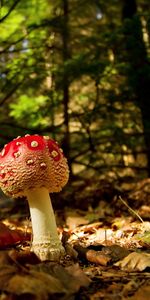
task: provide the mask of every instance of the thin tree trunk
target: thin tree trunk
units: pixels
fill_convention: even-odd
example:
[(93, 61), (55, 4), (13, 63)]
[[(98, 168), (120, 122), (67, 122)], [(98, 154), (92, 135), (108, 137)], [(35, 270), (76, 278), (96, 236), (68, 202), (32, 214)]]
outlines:
[(123, 0), (123, 6), (122, 10), (124, 34), (124, 38), (126, 50), (126, 56), (127, 64), (129, 64), (128, 79), (129, 86), (132, 88), (136, 102), (141, 110), (142, 121), (143, 123), (144, 137), (146, 149), (148, 166), (148, 174), (150, 177), (150, 66), (147, 55), (145, 44), (143, 39), (142, 26), (139, 16), (137, 14), (137, 5), (136, 0)]
[[(65, 154), (68, 159), (69, 166), (70, 170), (71, 175), (72, 174), (72, 170), (70, 160), (70, 140), (69, 121), (69, 103), (70, 99), (69, 92), (69, 80), (68, 76), (65, 71), (63, 77), (63, 102), (64, 116), (64, 120), (65, 134), (63, 140), (63, 149)], [(62, 54), (63, 56), (63, 62), (65, 66), (65, 62), (70, 58), (69, 43), (69, 28), (68, 23), (69, 13), (68, 0), (63, 0), (63, 16), (64, 16), (63, 21), (62, 36), (63, 50)]]

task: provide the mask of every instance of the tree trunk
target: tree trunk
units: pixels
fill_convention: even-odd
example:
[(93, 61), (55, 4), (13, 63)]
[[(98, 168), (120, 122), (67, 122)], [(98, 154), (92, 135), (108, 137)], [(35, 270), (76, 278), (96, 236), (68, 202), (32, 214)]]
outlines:
[(147, 158), (148, 175), (150, 176), (150, 66), (147, 55), (145, 44), (143, 39), (142, 26), (139, 16), (137, 14), (137, 7), (136, 0), (123, 0), (122, 15), (123, 19), (124, 39), (126, 51), (126, 57), (127, 63), (129, 67), (128, 74), (128, 83), (132, 90), (136, 101), (141, 111), (142, 120), (143, 124), (144, 136), (145, 144), (146, 148)]
[[(64, 69), (63, 80), (62, 78), (63, 86), (63, 102), (64, 118), (64, 122), (65, 132), (62, 144), (63, 149), (66, 156), (68, 160), (70, 171), (71, 175), (72, 174), (72, 170), (70, 160), (70, 140), (69, 121), (69, 103), (70, 99), (69, 92), (69, 82), (68, 73), (67, 75)], [(66, 62), (70, 57), (69, 44), (69, 30), (68, 21), (69, 15), (68, 0), (63, 0), (63, 4), (62, 2), (63, 8), (63, 19), (62, 36), (63, 52), (62, 50), (63, 59), (64, 67)]]

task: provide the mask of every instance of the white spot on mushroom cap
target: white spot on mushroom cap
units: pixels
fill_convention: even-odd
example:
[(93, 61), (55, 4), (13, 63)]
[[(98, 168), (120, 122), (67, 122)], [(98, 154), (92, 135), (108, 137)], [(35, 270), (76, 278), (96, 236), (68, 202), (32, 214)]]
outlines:
[(40, 162), (40, 166), (43, 168), (46, 168), (46, 163), (42, 162), (41, 164)]
[(5, 150), (4, 148), (1, 152), (1, 156), (4, 156), (5, 154)]
[(54, 149), (51, 153), (52, 157), (54, 157), (54, 158), (58, 156), (58, 152), (55, 150)]
[(16, 142), (17, 147), (18, 146), (21, 145), (21, 142)]
[(35, 162), (31, 159), (27, 160), (27, 165), (31, 165)]
[(14, 157), (16, 157), (16, 158), (20, 156), (21, 154), (19, 151), (18, 152), (14, 152)]
[(39, 145), (37, 141), (32, 141), (31, 143), (31, 147), (37, 147)]
[(48, 136), (44, 136), (43, 137), (45, 140), (49, 140), (51, 138)]

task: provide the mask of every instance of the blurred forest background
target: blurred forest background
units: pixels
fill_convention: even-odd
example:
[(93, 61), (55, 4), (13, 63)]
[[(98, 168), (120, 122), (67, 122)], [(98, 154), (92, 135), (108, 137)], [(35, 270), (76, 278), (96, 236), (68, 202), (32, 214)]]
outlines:
[(32, 0), (28, 1), (20, 0), (1, 0), (0, 19), (0, 147), (19, 135), (38, 133), (44, 135), (48, 134), (59, 142), (63, 148), (69, 162), (71, 173), (74, 176), (98, 177), (102, 179), (121, 180), (142, 179), (150, 176), (150, 35), (150, 0), (85, 0)]
[(31, 250), (32, 231), (27, 201), (14, 201), (0, 192), (0, 251), (0, 266), (0, 299), (111, 299), (149, 299), (150, 291), (150, 252), (150, 84), (150, 0), (6, 0), (0, 0), (0, 149), (14, 138), (28, 134), (48, 135), (57, 140), (63, 149), (69, 163), (71, 180), (61, 193), (55, 194), (56, 201), (52, 198), (58, 228), (67, 255), (62, 264), (55, 267), (54, 262), (38, 263), (28, 250)]

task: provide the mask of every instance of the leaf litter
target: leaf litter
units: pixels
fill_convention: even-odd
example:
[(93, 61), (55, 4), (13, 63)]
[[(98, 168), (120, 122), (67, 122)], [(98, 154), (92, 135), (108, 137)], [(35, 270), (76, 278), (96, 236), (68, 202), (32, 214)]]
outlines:
[[(144, 193), (147, 192), (145, 181), (137, 185), (137, 193), (135, 187), (127, 197), (128, 205), (131, 205), (131, 199), (136, 199), (135, 206), (136, 214), (132, 216), (124, 205), (117, 202), (115, 197), (108, 203), (103, 200), (95, 207), (89, 206), (88, 210), (82, 209), (66, 208), (57, 214), (58, 222), (61, 225), (62, 239), (67, 255), (59, 264), (50, 261), (42, 262), (30, 251), (31, 228), (28, 219), (25, 225), (24, 212), (22, 217), (21, 212), (13, 214), (8, 218), (8, 210), (1, 208), (2, 212), (2, 216), (0, 226), (0, 300), (25, 300), (23, 299), (35, 300), (64, 299), (62, 300), (85, 299), (96, 300), (100, 299), (131, 300), (149, 300), (150, 290), (150, 221), (150, 217), (148, 207), (148, 197), (145, 203), (141, 201), (142, 189), (144, 185)], [(146, 211), (146, 214), (142, 213), (142, 222), (135, 216), (140, 213)], [(140, 199), (138, 208), (138, 196)], [(143, 195), (147, 198), (147, 193)]]

